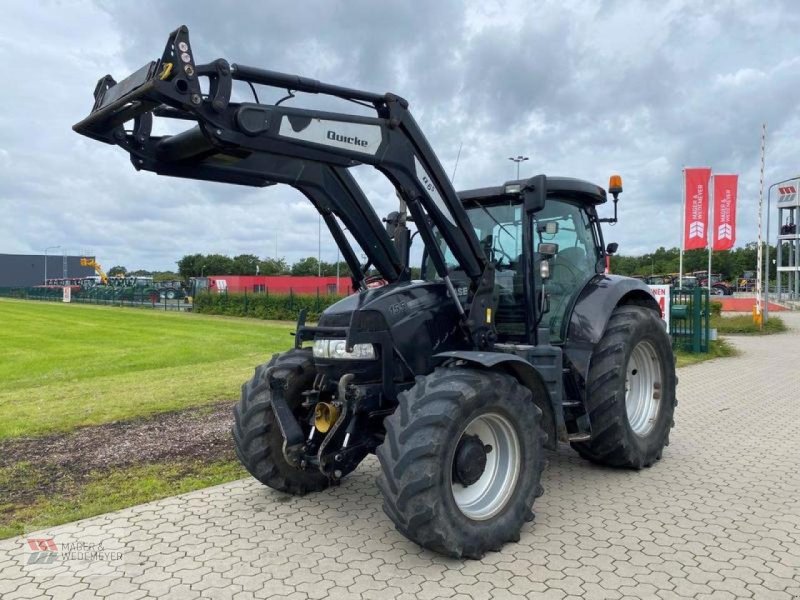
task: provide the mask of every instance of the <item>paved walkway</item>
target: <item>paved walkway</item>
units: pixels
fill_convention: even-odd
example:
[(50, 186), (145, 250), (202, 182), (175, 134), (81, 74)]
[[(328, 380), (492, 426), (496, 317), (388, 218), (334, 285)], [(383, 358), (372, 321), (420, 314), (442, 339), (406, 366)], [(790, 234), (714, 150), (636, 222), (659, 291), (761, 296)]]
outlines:
[[(162, 598), (422, 598), (499, 599), (525, 596), (545, 599), (688, 598), (722, 600), (740, 598), (775, 600), (800, 598), (800, 330), (800, 314), (785, 315), (796, 331), (766, 338), (735, 339), (742, 353), (738, 358), (714, 361), (681, 370), (676, 430), (660, 464), (638, 473), (593, 467), (565, 447), (553, 455), (544, 482), (546, 493), (536, 504), (537, 521), (525, 527), (521, 541), (478, 561), (457, 561), (436, 556), (405, 540), (383, 515), (374, 482), (378, 464), (371, 458), (337, 490), (299, 499), (277, 494), (248, 479), (89, 519), (33, 535), (0, 542), (0, 598), (117, 599)], [(31, 565), (32, 544), (44, 550)], [(54, 543), (59, 555), (48, 554)]]

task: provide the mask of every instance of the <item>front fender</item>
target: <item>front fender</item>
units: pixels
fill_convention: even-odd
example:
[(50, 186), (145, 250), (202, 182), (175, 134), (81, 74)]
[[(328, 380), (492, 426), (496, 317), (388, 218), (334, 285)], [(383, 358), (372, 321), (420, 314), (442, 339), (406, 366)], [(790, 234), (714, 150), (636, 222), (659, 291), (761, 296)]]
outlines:
[[(450, 351), (437, 354), (432, 357), (434, 362), (442, 363), (448, 360), (460, 360), (488, 370), (503, 370), (515, 377), (521, 384), (531, 390), (533, 401), (542, 410), (542, 426), (547, 436), (545, 446), (555, 450), (557, 440), (567, 441), (566, 429), (563, 422), (563, 409), (561, 403), (561, 350), (550, 347), (553, 351), (550, 362), (545, 359), (544, 363), (553, 362), (549, 369), (552, 373), (548, 376), (543, 376), (534, 364), (518, 355), (506, 352)], [(559, 381), (552, 381), (556, 373)]]
[(588, 376), (588, 372), (594, 348), (603, 335), (612, 312), (618, 306), (630, 304), (645, 306), (661, 313), (658, 303), (647, 285), (640, 280), (616, 275), (598, 275), (589, 282), (580, 293), (573, 307), (564, 346), (566, 356), (578, 376), (585, 382)]

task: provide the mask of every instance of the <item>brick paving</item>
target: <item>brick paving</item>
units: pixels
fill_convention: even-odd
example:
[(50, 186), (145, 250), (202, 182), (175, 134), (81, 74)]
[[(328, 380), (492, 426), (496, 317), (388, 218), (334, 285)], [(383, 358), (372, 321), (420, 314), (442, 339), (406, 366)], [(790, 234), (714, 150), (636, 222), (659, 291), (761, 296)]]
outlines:
[[(800, 596), (800, 313), (782, 317), (795, 329), (789, 333), (761, 338), (733, 338), (742, 355), (681, 369), (676, 426), (661, 463), (640, 472), (610, 470), (588, 464), (566, 447), (552, 454), (544, 480), (545, 495), (536, 502), (536, 520), (524, 528), (521, 541), (478, 561), (452, 560), (424, 551), (398, 534), (383, 514), (374, 481), (378, 464), (371, 457), (337, 489), (303, 498), (286, 497), (247, 479), (88, 519), (0, 543), (0, 599), (55, 598), (60, 600), (170, 598), (352, 598), (495, 599), (523, 597), (558, 600), (625, 598), (723, 600), (742, 598), (789, 600)], [(41, 563), (28, 564), (32, 553), (27, 538), (54, 538), (59, 555), (37, 555)], [(100, 543), (104, 554), (87, 562), (71, 552), (97, 553)]]

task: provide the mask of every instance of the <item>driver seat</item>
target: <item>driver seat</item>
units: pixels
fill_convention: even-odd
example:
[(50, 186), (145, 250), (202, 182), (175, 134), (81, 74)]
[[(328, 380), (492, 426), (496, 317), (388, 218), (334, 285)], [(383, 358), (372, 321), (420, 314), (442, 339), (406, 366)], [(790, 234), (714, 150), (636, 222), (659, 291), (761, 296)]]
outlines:
[(572, 277), (575, 278), (574, 271), (582, 273), (585, 271), (587, 254), (584, 249), (578, 246), (573, 247), (569, 247), (559, 251), (553, 263), (553, 266), (563, 265), (567, 263), (563, 270), (571, 270), (573, 273)]

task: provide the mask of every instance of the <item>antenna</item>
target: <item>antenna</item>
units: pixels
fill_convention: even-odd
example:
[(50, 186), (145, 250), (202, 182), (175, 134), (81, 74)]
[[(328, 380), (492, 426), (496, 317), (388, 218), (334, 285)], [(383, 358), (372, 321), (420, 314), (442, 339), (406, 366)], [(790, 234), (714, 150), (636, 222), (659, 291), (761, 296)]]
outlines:
[(463, 146), (463, 141), (460, 143), (454, 168), (453, 173), (451, 177), (451, 183), (454, 183), (455, 179), (456, 172), (458, 165), (462, 148)]

